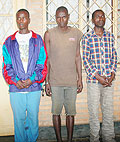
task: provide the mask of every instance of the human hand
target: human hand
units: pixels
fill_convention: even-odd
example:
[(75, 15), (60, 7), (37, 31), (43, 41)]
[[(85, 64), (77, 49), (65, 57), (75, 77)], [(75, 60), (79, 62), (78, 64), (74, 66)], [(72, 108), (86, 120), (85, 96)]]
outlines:
[(110, 86), (109, 87), (112, 85), (110, 81), (109, 83), (109, 78), (104, 76), (100, 76), (104, 79), (106, 79), (104, 80), (108, 83), (102, 86), (106, 87)]
[(108, 82), (112, 84), (112, 82), (115, 78), (115, 73), (113, 71), (111, 74), (111, 77), (108, 78)]
[(23, 84), (24, 84), (24, 88), (28, 88), (31, 84), (32, 86), (32, 82), (29, 78), (26, 80), (22, 80)]
[(51, 91), (51, 87), (49, 83), (48, 83), (46, 84), (45, 85), (45, 91), (47, 96), (51, 96), (52, 95)]
[(83, 84), (81, 80), (77, 80), (77, 93), (78, 93), (82, 92), (83, 86)]
[(109, 78), (105, 76), (100, 76), (100, 75), (96, 73), (95, 77), (97, 77), (95, 78), (99, 81), (100, 85), (101, 83), (104, 87), (111, 86), (111, 82), (108, 81)]
[(108, 87), (109, 86), (110, 87), (112, 85), (111, 82), (110, 82), (108, 77), (104, 76), (100, 76), (100, 79), (98, 80), (104, 87)]
[(20, 79), (16, 84), (16, 86), (18, 89), (22, 89), (25, 88), (23, 83)]

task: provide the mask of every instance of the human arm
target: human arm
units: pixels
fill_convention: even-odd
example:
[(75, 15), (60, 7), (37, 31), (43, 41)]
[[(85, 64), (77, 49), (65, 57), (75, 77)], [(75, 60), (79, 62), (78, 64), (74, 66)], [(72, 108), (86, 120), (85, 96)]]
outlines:
[(8, 46), (5, 42), (2, 48), (3, 60), (2, 69), (2, 73), (4, 78), (6, 82), (10, 85), (14, 84), (16, 87), (17, 82), (20, 80), (17, 76), (16, 72), (14, 71), (11, 59), (11, 57), (8, 51), (7, 46)]
[(83, 53), (83, 64), (86, 72), (88, 76), (88, 77), (92, 79), (98, 71), (96, 67), (94, 62), (91, 60), (90, 55), (90, 47), (89, 42), (87, 36), (83, 36), (82, 43), (82, 47), (83, 51), (82, 49)]
[(82, 64), (80, 52), (80, 41), (77, 43), (76, 56), (75, 60), (77, 73), (78, 74), (77, 87), (77, 93), (83, 92), (82, 91), (83, 87), (82, 78)]
[(117, 53), (114, 46), (115, 46), (115, 41), (114, 36), (112, 33), (110, 40), (110, 41), (112, 44), (111, 43), (112, 50), (111, 54), (112, 52), (111, 56), (110, 61), (111, 75), (108, 80), (111, 84), (112, 82), (115, 78), (115, 74), (117, 66)]
[(47, 54), (46, 47), (42, 39), (39, 37), (38, 42), (38, 46), (39, 50), (37, 54), (36, 52), (36, 57), (38, 53), (38, 58), (36, 62), (35, 61), (35, 66), (33, 72), (33, 74), (29, 77), (30, 78), (25, 81), (25, 86), (30, 86), (31, 84), (31, 80), (32, 82), (32, 84), (37, 83), (42, 83), (45, 79), (47, 72)]
[(110, 64), (111, 72), (114, 72), (115, 74), (117, 67), (117, 53), (115, 47), (115, 39), (113, 33), (110, 38), (110, 43), (112, 50), (111, 48), (111, 53)]
[(50, 82), (49, 81), (50, 67), (49, 57), (50, 43), (49, 33), (47, 30), (44, 35), (44, 39), (47, 50), (48, 54), (48, 58), (47, 63), (48, 72), (46, 76), (45, 85), (45, 89), (46, 95), (51, 96), (52, 95), (51, 90)]

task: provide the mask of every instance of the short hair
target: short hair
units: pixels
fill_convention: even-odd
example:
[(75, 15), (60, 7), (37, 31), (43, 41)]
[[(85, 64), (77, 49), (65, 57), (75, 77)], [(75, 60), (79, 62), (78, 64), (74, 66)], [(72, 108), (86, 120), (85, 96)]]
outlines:
[(65, 10), (67, 13), (68, 15), (68, 9), (66, 8), (67, 7), (61, 6), (57, 8), (56, 12), (58, 11), (62, 11)]
[(19, 9), (16, 13), (17, 16), (17, 13), (22, 12), (20, 11), (24, 11), (27, 12), (28, 16), (29, 19), (30, 16), (29, 11), (25, 9)]
[(92, 14), (92, 19), (94, 19), (95, 13), (100, 11), (104, 13), (104, 15), (105, 15), (104, 11), (100, 9), (95, 10)]

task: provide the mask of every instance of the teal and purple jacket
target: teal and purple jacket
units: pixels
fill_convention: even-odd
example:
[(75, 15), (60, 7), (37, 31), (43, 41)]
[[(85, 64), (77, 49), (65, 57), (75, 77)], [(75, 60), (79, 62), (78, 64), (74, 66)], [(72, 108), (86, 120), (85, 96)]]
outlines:
[[(41, 90), (41, 84), (44, 80), (46, 76), (47, 72), (47, 53), (45, 45), (40, 35), (37, 34), (32, 31), (32, 37), (30, 38), (29, 45), (29, 55), (28, 62), (27, 73), (25, 73), (22, 62), (20, 58), (19, 46), (15, 36), (17, 32), (7, 38), (4, 43), (2, 48), (3, 52), (3, 63), (2, 70), (3, 76), (5, 80), (9, 85), (9, 91), (12, 92), (28, 92), (37, 91)], [(29, 88), (19, 89), (16, 87), (16, 83), (20, 80), (25, 80), (29, 78), (32, 82), (33, 83)]]

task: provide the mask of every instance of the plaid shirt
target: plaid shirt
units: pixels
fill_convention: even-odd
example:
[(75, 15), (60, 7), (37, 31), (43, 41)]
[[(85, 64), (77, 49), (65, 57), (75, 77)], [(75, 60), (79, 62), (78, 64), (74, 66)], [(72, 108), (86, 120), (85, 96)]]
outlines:
[(102, 37), (97, 36), (94, 30), (92, 30), (92, 31), (85, 34), (82, 39), (83, 55), (83, 62), (85, 70), (87, 74), (87, 82), (96, 83), (99, 81), (95, 78), (95, 74), (97, 73), (102, 76), (110, 77), (111, 76), (111, 72), (116, 72), (117, 64), (117, 54), (114, 47), (114, 35), (109, 32), (105, 30)]

